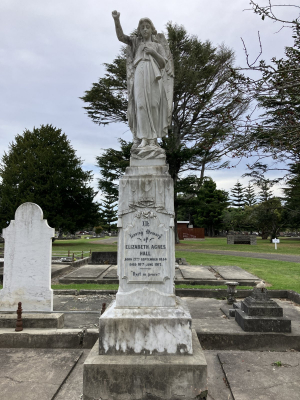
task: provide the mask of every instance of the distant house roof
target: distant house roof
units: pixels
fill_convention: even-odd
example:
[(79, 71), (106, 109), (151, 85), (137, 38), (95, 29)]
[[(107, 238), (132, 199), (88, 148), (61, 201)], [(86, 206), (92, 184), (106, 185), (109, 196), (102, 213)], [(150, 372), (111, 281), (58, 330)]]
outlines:
[(181, 224), (185, 223), (183, 224), (189, 224), (189, 221), (177, 221), (177, 223), (183, 223)]

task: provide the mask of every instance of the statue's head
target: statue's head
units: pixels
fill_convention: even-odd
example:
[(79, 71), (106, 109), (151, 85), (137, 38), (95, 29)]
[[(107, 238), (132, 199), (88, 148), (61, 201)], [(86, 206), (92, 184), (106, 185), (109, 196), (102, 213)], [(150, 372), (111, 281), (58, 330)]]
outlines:
[(150, 36), (153, 35), (157, 35), (157, 32), (152, 22), (149, 18), (141, 18), (139, 22), (137, 32), (138, 30), (138, 36), (144, 38), (145, 35), (147, 35), (147, 31), (150, 31)]

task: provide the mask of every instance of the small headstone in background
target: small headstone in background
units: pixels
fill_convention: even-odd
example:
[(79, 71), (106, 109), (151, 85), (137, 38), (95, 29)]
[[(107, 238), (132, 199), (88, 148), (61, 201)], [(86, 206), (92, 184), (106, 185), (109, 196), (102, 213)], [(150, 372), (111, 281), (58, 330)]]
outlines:
[(4, 261), (5, 265), (3, 287), (0, 291), (0, 311), (15, 311), (20, 300), (24, 311), (53, 311), (53, 292), (51, 288), (51, 270), (52, 238), (55, 234), (55, 229), (49, 227), (47, 221), (43, 219), (43, 213), (40, 207), (36, 204), (27, 202), (18, 207), (15, 214), (15, 220), (12, 220), (7, 228), (3, 229), (3, 236), (5, 240), (5, 244)]
[(255, 235), (233, 234), (235, 235), (227, 235), (227, 244), (230, 245), (243, 244), (256, 245), (257, 243), (257, 236)]

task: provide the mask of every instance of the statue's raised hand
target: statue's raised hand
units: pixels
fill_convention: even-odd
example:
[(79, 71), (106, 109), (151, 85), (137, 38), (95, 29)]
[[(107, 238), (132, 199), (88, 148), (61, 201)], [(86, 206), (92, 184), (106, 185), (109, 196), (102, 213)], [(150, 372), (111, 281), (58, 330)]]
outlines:
[(114, 19), (118, 19), (120, 16), (120, 12), (117, 12), (115, 9), (112, 13), (112, 15)]

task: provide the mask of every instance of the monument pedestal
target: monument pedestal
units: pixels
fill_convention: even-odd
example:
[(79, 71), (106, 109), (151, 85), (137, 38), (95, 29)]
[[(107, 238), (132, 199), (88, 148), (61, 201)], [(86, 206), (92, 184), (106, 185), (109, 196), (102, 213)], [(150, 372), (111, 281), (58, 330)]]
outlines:
[(176, 307), (174, 291), (175, 259), (174, 228), (174, 190), (173, 181), (168, 172), (168, 167), (163, 160), (159, 159), (137, 160), (131, 159), (131, 164), (146, 162), (163, 162), (163, 165), (151, 165), (147, 164), (127, 167), (125, 175), (120, 178), (119, 186), (118, 223), (119, 230), (118, 257), (119, 290), (116, 296), (116, 307)]
[(182, 300), (176, 298), (176, 308), (158, 307), (154, 309), (152, 307), (130, 308), (116, 308), (116, 304), (114, 301), (100, 318), (99, 337), (99, 354), (105, 355), (118, 354), (138, 354), (145, 355), (158, 354), (162, 355), (175, 354), (193, 354), (192, 341), (192, 333), (191, 329), (192, 321), (189, 311)]
[(99, 343), (97, 341), (90, 353), (84, 364), (83, 389), (83, 400), (93, 400), (97, 399), (106, 400), (183, 400), (202, 400), (206, 399), (207, 393), (207, 364), (195, 331), (193, 330), (192, 336), (193, 344), (193, 355), (122, 355), (99, 355)]
[(233, 305), (235, 309), (235, 320), (245, 332), (282, 332), (291, 333), (291, 320), (283, 316), (283, 309), (274, 301), (269, 298), (266, 288), (255, 288), (250, 296), (238, 303), (234, 303)]
[(165, 163), (165, 157), (151, 158), (153, 148), (149, 148), (149, 158), (140, 160), (131, 157), (131, 166), (126, 169), (125, 175), (121, 177), (119, 185), (118, 226), (119, 230), (118, 245), (118, 265), (119, 287), (116, 299), (100, 318), (99, 331), (99, 340), (92, 350), (84, 365), (83, 399), (124, 400), (184, 399), (188, 400), (205, 399), (207, 392), (207, 364), (196, 334), (192, 329), (192, 321), (189, 311), (182, 301), (175, 296), (174, 280), (175, 272), (174, 203), (174, 190), (173, 181), (168, 172), (168, 167)]

